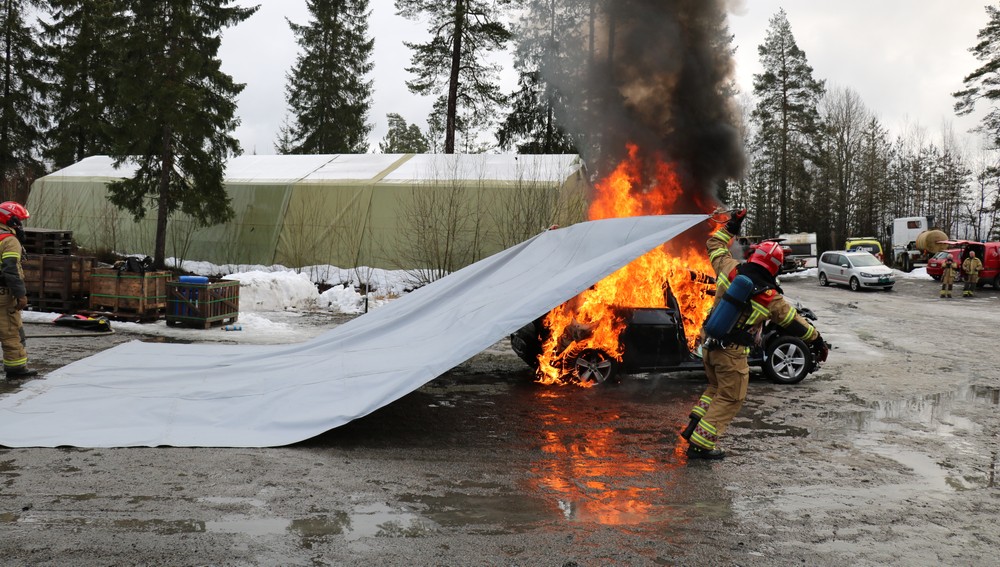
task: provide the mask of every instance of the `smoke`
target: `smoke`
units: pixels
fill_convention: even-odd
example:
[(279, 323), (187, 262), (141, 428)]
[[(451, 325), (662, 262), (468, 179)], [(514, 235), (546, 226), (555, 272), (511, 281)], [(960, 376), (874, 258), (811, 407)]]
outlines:
[(575, 39), (581, 43), (563, 51), (560, 57), (575, 57), (574, 65), (543, 65), (543, 69), (571, 68), (575, 71), (546, 74), (546, 80), (562, 94), (561, 121), (580, 142), (581, 153), (600, 176), (624, 156), (627, 142), (637, 143), (646, 160), (661, 158), (674, 163), (689, 197), (704, 203), (717, 200), (717, 191), (723, 180), (740, 177), (746, 163), (735, 112), (732, 49), (726, 19), (727, 9), (738, 9), (742, 2), (730, 0), (584, 0), (589, 6), (577, 13)]

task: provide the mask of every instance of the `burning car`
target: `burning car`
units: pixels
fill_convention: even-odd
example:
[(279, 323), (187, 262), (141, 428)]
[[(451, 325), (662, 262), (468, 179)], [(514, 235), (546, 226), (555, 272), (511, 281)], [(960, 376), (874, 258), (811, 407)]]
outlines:
[[(621, 374), (699, 370), (703, 368), (698, 344), (691, 348), (680, 307), (668, 288), (665, 293), (667, 307), (627, 307), (614, 309), (615, 315), (625, 324), (618, 338), (619, 358), (607, 348), (595, 347), (587, 342), (592, 332), (591, 326), (577, 323), (566, 328), (558, 340), (559, 350), (552, 364), (559, 370), (563, 381), (574, 381), (586, 385), (617, 381)], [(752, 348), (748, 361), (752, 368), (759, 368), (775, 383), (796, 384), (819, 367), (817, 354), (812, 346), (797, 338), (786, 335), (778, 325), (766, 323), (762, 333), (761, 347)], [(541, 318), (517, 330), (510, 338), (512, 348), (521, 359), (537, 371), (544, 345), (551, 337)], [(817, 317), (811, 310), (798, 306), (799, 313), (814, 321)]]

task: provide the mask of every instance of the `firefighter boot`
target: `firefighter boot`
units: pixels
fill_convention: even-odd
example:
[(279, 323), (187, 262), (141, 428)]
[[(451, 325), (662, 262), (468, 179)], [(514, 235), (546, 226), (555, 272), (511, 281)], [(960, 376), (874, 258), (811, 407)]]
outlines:
[(710, 450), (702, 448), (693, 444), (689, 446), (687, 453), (687, 457), (691, 460), (699, 459), (704, 460), (722, 460), (725, 456), (725, 452), (717, 448)]
[(690, 418), (689, 424), (687, 426), (679, 435), (686, 441), (690, 442), (690, 438), (698, 424), (701, 418), (693, 415)]
[(33, 377), (38, 375), (38, 371), (29, 369), (24, 365), (20, 366), (10, 367), (5, 367), (5, 372), (7, 379), (24, 379)]

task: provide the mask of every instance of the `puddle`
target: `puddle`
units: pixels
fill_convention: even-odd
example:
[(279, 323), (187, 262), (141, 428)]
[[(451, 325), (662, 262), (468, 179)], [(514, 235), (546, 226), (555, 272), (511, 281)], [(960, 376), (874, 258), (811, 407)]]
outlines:
[(413, 494), (400, 496), (402, 501), (419, 505), (423, 516), (440, 526), (449, 527), (466, 527), (472, 525), (482, 525), (485, 530), (501, 527), (500, 532), (490, 531), (490, 533), (519, 533), (538, 523), (553, 518), (553, 507), (543, 499), (530, 497), (523, 495), (483, 495), (460, 493), (448, 493), (442, 496), (417, 495)]
[(379, 503), (359, 506), (351, 513), (346, 525), (344, 535), (348, 541), (354, 541), (366, 537), (420, 537), (434, 532), (436, 527), (433, 523), (415, 514), (394, 509), (385, 504)]
[[(976, 432), (982, 430), (980, 425), (966, 418), (955, 415), (955, 411), (972, 404), (1000, 405), (1000, 389), (981, 386), (964, 386), (955, 391), (936, 394), (914, 399), (874, 402), (868, 409), (844, 412), (830, 412), (829, 417), (837, 421), (835, 431), (842, 432), (845, 424), (849, 431), (861, 433), (897, 433), (918, 432), (942, 436), (954, 436), (957, 431)], [(824, 427), (811, 431), (811, 437), (824, 438)], [(832, 431), (828, 426), (826, 432)]]
[(279, 535), (287, 532), (291, 525), (291, 521), (283, 518), (233, 518), (216, 521), (205, 521), (205, 531), (211, 533), (229, 533), (253, 536)]
[(299, 519), (277, 518), (250, 518), (233, 516), (217, 521), (205, 522), (205, 531), (216, 533), (232, 533), (253, 536), (270, 536), (292, 534), (300, 536), (305, 547), (311, 547), (312, 541), (330, 536), (341, 535), (348, 541), (354, 541), (368, 537), (419, 537), (435, 531), (437, 526), (415, 514), (395, 509), (383, 503), (360, 505), (351, 512), (338, 512), (331, 515)]

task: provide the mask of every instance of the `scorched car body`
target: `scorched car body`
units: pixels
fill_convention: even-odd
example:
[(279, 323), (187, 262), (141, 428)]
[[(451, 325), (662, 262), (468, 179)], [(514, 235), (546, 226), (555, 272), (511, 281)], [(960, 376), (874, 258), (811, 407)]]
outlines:
[[(617, 310), (626, 323), (619, 339), (623, 354), (620, 362), (602, 350), (581, 346), (581, 341), (560, 341), (566, 344), (557, 362), (566, 379), (600, 383), (615, 380), (622, 374), (700, 370), (703, 366), (700, 356), (689, 348), (682, 317), (676, 301), (668, 291), (667, 303), (670, 307), (622, 308)], [(752, 348), (749, 357), (751, 367), (760, 369), (774, 382), (785, 384), (796, 384), (818, 368), (817, 357), (812, 347), (800, 339), (786, 335), (780, 327), (767, 322), (762, 333), (761, 346)], [(510, 338), (513, 351), (531, 367), (537, 369), (543, 343), (548, 337), (541, 318), (516, 331)], [(805, 317), (814, 320), (815, 316), (809, 309), (798, 306), (798, 312)]]

